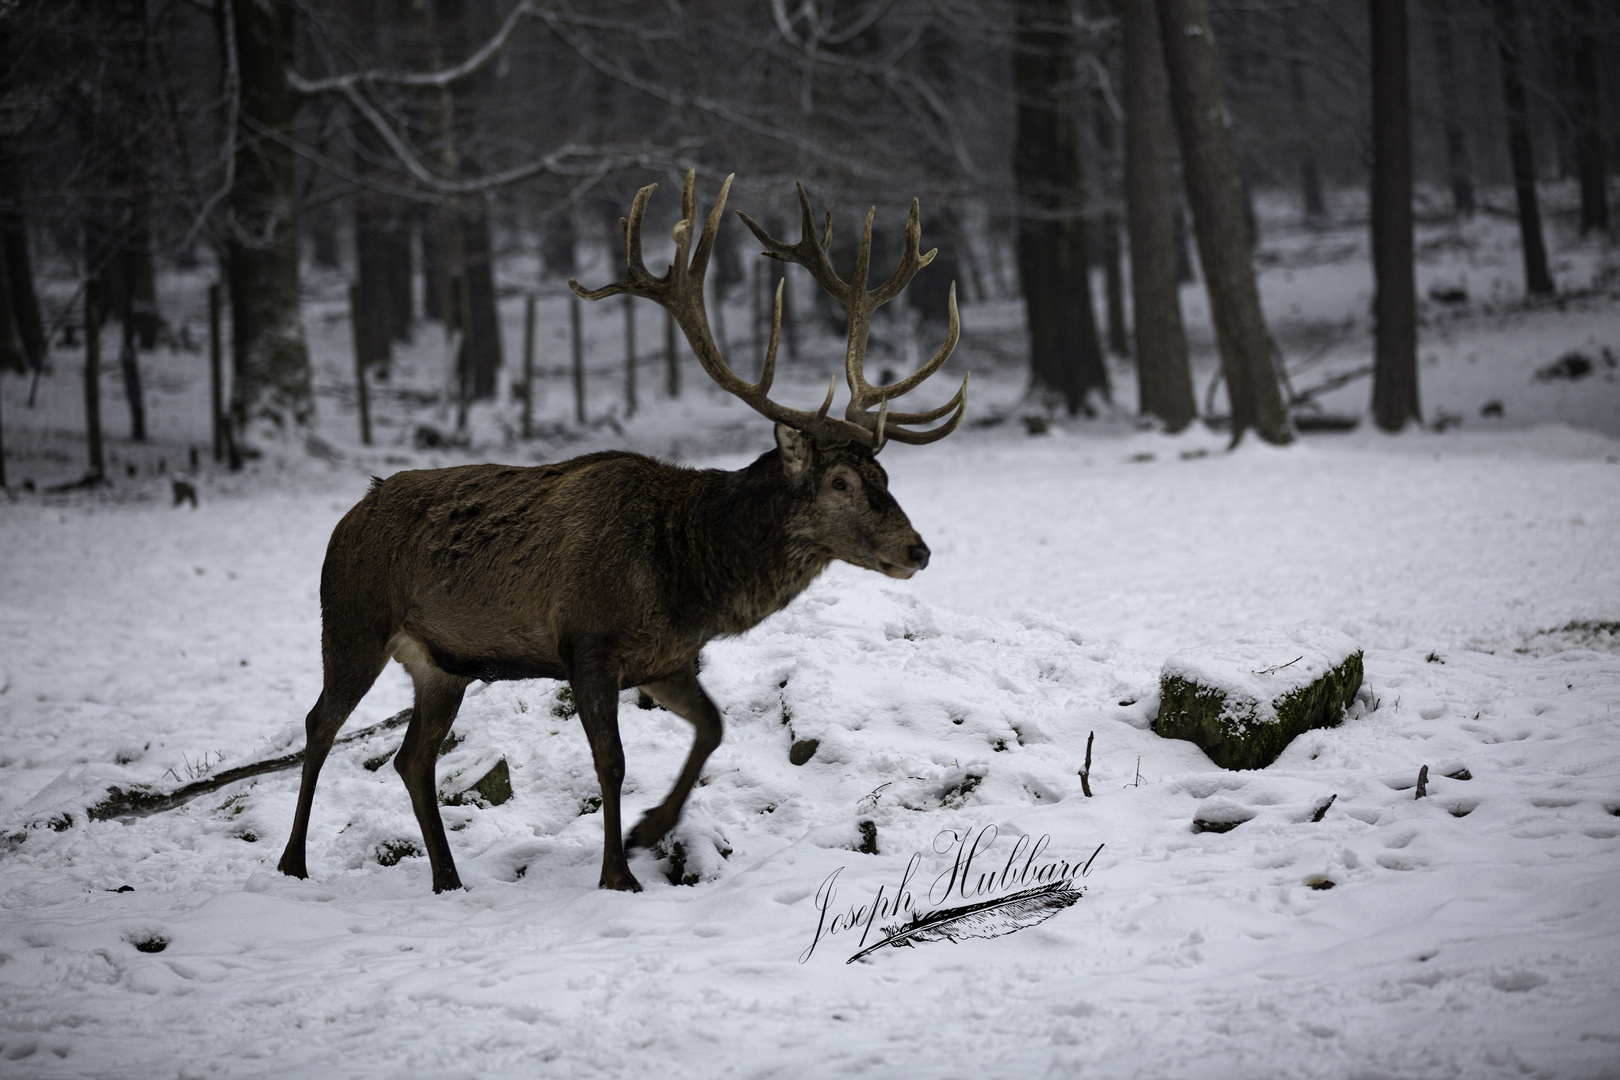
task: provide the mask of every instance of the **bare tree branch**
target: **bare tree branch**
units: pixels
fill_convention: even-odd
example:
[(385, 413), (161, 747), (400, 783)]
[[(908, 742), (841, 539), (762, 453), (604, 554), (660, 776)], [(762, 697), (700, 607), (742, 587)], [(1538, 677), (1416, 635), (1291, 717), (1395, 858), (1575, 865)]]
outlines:
[(408, 87), (444, 89), (475, 74), (496, 58), (507, 45), (518, 26), (526, 19), (537, 15), (540, 10), (535, 0), (522, 0), (508, 15), (499, 30), (488, 40), (458, 65), (429, 72), (388, 72), (371, 70), (313, 79), (305, 78), (289, 67), (287, 74), (288, 81), (295, 91), (308, 95), (338, 90), (348, 91), (358, 83), (385, 84)]

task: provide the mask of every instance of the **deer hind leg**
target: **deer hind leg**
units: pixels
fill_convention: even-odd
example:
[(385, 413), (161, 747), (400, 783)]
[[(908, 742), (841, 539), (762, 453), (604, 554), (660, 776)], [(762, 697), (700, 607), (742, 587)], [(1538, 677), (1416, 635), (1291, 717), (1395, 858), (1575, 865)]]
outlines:
[(469, 680), (419, 665), (407, 665), (415, 683), (416, 697), (412, 717), (394, 763), (406, 786), (429, 856), (435, 893), (463, 888), (449, 847), (439, 808), (435, 772), (439, 751), (454, 721)]
[(358, 641), (341, 643), (331, 634), (323, 637), (324, 685), (319, 699), (306, 718), (306, 744), (299, 794), (292, 831), (277, 868), (285, 874), (300, 878), (307, 878), (306, 843), (317, 779), (339, 730), (375, 681), (387, 661), (386, 644), (364, 637)]
[(663, 803), (646, 813), (630, 833), (627, 843), (630, 847), (651, 847), (666, 835), (678, 822), (685, 803), (707, 759), (722, 741), (722, 723), (719, 711), (697, 681), (695, 666), (677, 675), (642, 685), (641, 689), (661, 704), (692, 724), (695, 728), (694, 743), (680, 775)]
[(602, 799), (604, 849), (599, 888), (640, 892), (642, 887), (629, 869), (621, 828), (621, 791), (625, 767), (617, 716), (619, 683), (617, 665), (607, 649), (587, 644), (576, 648), (570, 668), (570, 680), (580, 718), (591, 747)]

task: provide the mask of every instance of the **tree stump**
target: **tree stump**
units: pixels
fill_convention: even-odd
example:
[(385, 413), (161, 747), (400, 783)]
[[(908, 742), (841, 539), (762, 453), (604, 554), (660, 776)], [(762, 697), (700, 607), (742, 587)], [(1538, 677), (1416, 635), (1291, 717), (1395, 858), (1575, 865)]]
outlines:
[(1161, 736), (1193, 741), (1219, 766), (1232, 770), (1263, 768), (1272, 763), (1297, 735), (1312, 728), (1336, 726), (1359, 690), (1363, 676), (1363, 652), (1350, 637), (1323, 627), (1302, 623), (1292, 627), (1268, 627), (1226, 641), (1187, 650), (1170, 656), (1162, 669), (1160, 710), (1153, 729)]

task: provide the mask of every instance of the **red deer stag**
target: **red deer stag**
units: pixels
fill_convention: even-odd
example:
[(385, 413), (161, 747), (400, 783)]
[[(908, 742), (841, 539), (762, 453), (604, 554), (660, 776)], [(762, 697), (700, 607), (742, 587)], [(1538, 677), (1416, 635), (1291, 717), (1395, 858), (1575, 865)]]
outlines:
[[(673, 827), (708, 755), (721, 743), (722, 717), (696, 678), (699, 652), (713, 637), (743, 633), (785, 606), (835, 558), (903, 580), (927, 565), (930, 552), (891, 494), (876, 455), (887, 439), (921, 445), (949, 435), (965, 414), (967, 381), (941, 408), (915, 413), (889, 412), (889, 401), (914, 389), (944, 364), (959, 337), (953, 284), (947, 341), (921, 370), (888, 386), (871, 386), (862, 374), (871, 315), (898, 295), (936, 252), (921, 253), (918, 203), (912, 200), (902, 263), (885, 283), (868, 290), (872, 212), (850, 283), (839, 278), (827, 259), (832, 216), (818, 239), (808, 197), (799, 185), (803, 235), (797, 244), (780, 243), (739, 213), (772, 258), (800, 264), (849, 311), (846, 377), (852, 397), (843, 419), (828, 416), (833, 390), (817, 412), (790, 409), (769, 400), (783, 311), (780, 286), (762, 376), (755, 385), (741, 379), (719, 354), (704, 308), (703, 283), (731, 180), (725, 182), (695, 247), (693, 174), (686, 174), (674, 261), (662, 277), (652, 276), (643, 262), (641, 226), (654, 184), (639, 190), (624, 229), (628, 274), (624, 280), (593, 291), (569, 283), (587, 301), (628, 293), (668, 308), (710, 377), (775, 423), (776, 448), (737, 472), (676, 467), (635, 453), (609, 451), (533, 468), (485, 465), (402, 472), (378, 482), (334, 529), (321, 579), (323, 691), (306, 720), (307, 746), (293, 830), (278, 867), (288, 875), (307, 877), (306, 840), (316, 782), (337, 732), (391, 657), (400, 661), (415, 682), (415, 709), (395, 760), (422, 830), (436, 892), (461, 887), (438, 809), (434, 763), (468, 685), (475, 680), (551, 678), (570, 682), (600, 784), (604, 832), (601, 888), (640, 890), (626, 859), (626, 847), (653, 845)], [(669, 795), (623, 838), (619, 811), (624, 759), (617, 723), (619, 691), (636, 686), (695, 726), (694, 744)], [(949, 415), (949, 421), (929, 430), (910, 429)]]

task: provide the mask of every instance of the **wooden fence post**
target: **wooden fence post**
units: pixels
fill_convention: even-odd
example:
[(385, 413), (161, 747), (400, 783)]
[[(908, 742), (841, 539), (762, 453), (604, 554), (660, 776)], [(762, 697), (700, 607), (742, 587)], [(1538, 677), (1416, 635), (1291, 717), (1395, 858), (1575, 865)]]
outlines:
[(224, 459), (224, 418), (222, 372), (222, 341), (220, 284), (212, 283), (208, 290), (210, 349), (210, 392), (212, 423), (213, 459), (218, 462)]
[(351, 284), (348, 289), (351, 314), (351, 324), (355, 362), (361, 443), (366, 446), (372, 445), (370, 425), (368, 391), (365, 368), (370, 329), (363, 318), (361, 291), (357, 284)]
[(583, 344), (581, 302), (578, 295), (570, 296), (570, 317), (572, 344), (573, 382), (576, 411), (576, 421), (583, 426), (586, 418), (584, 349)]
[(626, 418), (634, 416), (637, 408), (636, 391), (635, 320), (633, 296), (627, 293), (624, 297), (625, 343), (625, 372)]
[(532, 409), (534, 393), (533, 361), (534, 357), (536, 308), (536, 296), (530, 292), (525, 298), (524, 332), (522, 366), (523, 377), (522, 436), (526, 440), (532, 437)]
[(666, 308), (665, 332), (666, 372), (668, 393), (671, 399), (678, 398), (680, 391), (679, 371), (677, 353), (676, 325), (672, 314)]
[(725, 312), (725, 290), (717, 280), (712, 287), (713, 304), (711, 309), (714, 314), (714, 332), (722, 355), (729, 355), (730, 345)]
[[(119, 355), (119, 361), (131, 423), (131, 441), (146, 442), (146, 430), (144, 401), (139, 369), (134, 320), (133, 284), (125, 284), (123, 309), (120, 314), (122, 326), (122, 343)], [(126, 283), (133, 282), (131, 271), (126, 270)], [(132, 266), (134, 260), (132, 256), (126, 260), (126, 267)]]
[(763, 288), (763, 279), (762, 264), (756, 260), (752, 266), (750, 294), (752, 315), (751, 319), (750, 352), (751, 357), (762, 356)]
[(85, 344), (86, 348), (85, 387), (86, 424), (89, 443), (90, 477), (97, 481), (105, 478), (100, 413), (100, 330), (101, 306), (99, 281), (93, 279), (85, 287)]
[(452, 279), (456, 295), (457, 321), (461, 336), (457, 356), (459, 395), (457, 421), (457, 432), (465, 432), (467, 428), (473, 377), (472, 367), (471, 310), (469, 275), (465, 271)]

